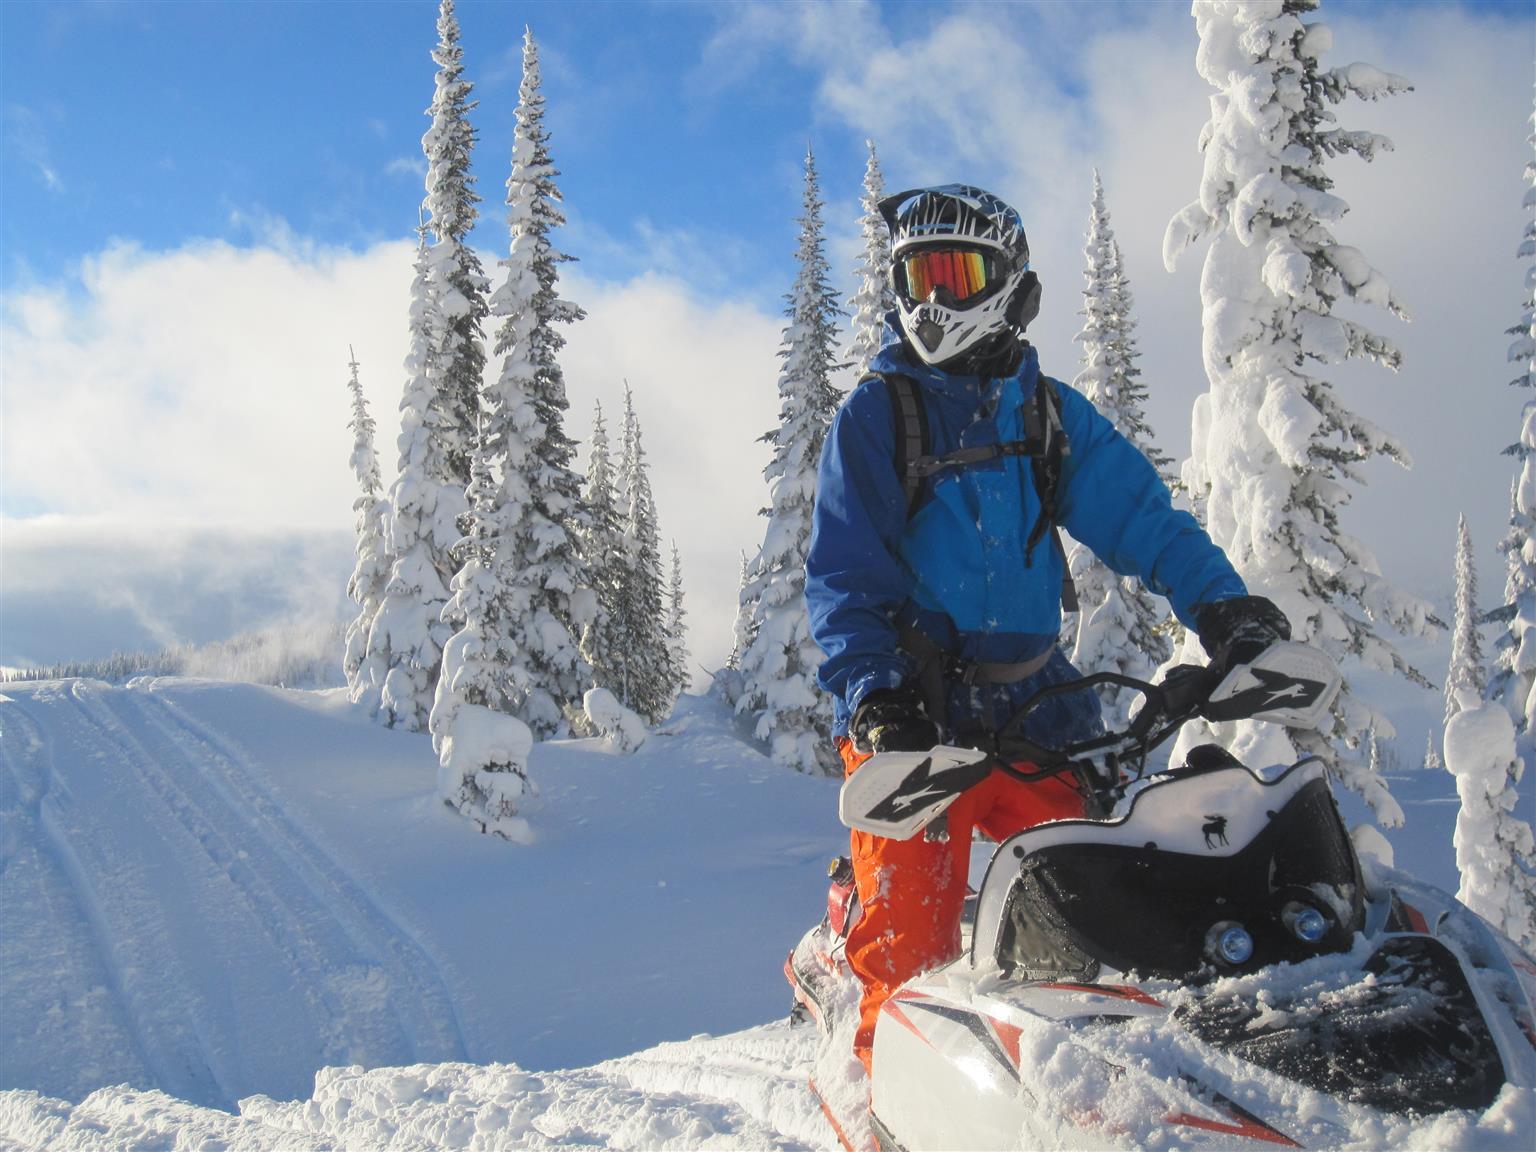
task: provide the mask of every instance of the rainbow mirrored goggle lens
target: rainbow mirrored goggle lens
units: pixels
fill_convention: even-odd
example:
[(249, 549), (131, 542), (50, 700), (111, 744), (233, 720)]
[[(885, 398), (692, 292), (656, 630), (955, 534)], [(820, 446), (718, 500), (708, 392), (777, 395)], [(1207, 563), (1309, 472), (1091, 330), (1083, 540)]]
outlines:
[(963, 304), (985, 293), (1005, 277), (1002, 262), (995, 256), (982, 250), (941, 247), (921, 247), (902, 257), (896, 264), (898, 290), (912, 303), (926, 301), (939, 289), (938, 302)]

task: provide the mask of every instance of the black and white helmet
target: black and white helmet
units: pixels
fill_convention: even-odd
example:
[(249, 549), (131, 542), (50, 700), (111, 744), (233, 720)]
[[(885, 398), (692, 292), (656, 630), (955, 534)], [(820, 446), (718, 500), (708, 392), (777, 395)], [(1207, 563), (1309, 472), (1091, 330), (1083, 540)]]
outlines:
[(1018, 212), (995, 196), (972, 186), (952, 184), (903, 192), (882, 201), (879, 206), (892, 238), (892, 280), (900, 323), (915, 353), (927, 364), (940, 365), (988, 348), (1005, 332), (1020, 333), (1039, 311), (1039, 280), (1029, 268), (1029, 245)]

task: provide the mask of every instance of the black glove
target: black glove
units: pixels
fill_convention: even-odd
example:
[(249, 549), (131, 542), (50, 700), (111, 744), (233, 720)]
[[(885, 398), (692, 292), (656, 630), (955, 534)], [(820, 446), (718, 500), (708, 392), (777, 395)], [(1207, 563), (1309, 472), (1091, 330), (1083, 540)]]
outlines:
[(856, 749), (863, 752), (926, 751), (940, 743), (939, 727), (927, 716), (921, 697), (911, 688), (875, 689), (866, 696), (852, 716), (850, 730)]
[(1249, 663), (1276, 642), (1289, 640), (1291, 635), (1290, 621), (1273, 602), (1262, 596), (1244, 596), (1205, 604), (1196, 610), (1196, 632), (1214, 667), (1223, 674), (1238, 665)]

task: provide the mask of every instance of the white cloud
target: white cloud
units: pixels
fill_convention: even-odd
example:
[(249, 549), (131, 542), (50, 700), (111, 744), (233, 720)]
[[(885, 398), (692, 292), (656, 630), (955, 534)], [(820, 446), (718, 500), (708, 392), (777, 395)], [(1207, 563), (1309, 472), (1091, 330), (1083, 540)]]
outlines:
[[(348, 345), (356, 349), (387, 479), (394, 465), (412, 245), (400, 241), (353, 253), (296, 243), (283, 228), (271, 228), (278, 247), (200, 243), (166, 253), (119, 246), (86, 263), (71, 289), (23, 290), (7, 299), (3, 334), (5, 377), (5, 497), (7, 509), (52, 512), (64, 519), (8, 533), (7, 560), (35, 551), (83, 518), (156, 538), (166, 525), (266, 532), (350, 529), (356, 485), (349, 468)], [(594, 401), (601, 399), (616, 443), (624, 380), (631, 382), (650, 460), (664, 538), (679, 542), (695, 659), (717, 666), (729, 651), (741, 551), (760, 544), (766, 450), (755, 440), (777, 420), (776, 350), (781, 322), (744, 304), (693, 297), (675, 281), (651, 274), (621, 285), (586, 281), (572, 268), (564, 276), (564, 292), (587, 310), (588, 319), (571, 327), (563, 359), (571, 404), (570, 431), (587, 437)], [(13, 564), (7, 580), (15, 587), (23, 569)], [(197, 549), (184, 549), (188, 564), (198, 565)], [(77, 548), (58, 553), (90, 563)], [(145, 623), (148, 634), (178, 639)], [(256, 548), (239, 554), (258, 563)]]
[(7, 146), (18, 154), (33, 170), (38, 180), (52, 193), (61, 194), (65, 191), (64, 182), (52, 158), (47, 125), (49, 120), (56, 122), (59, 118), (57, 114), (48, 117), (29, 107), (14, 103), (5, 105), (3, 117), (5, 125), (4, 139)]

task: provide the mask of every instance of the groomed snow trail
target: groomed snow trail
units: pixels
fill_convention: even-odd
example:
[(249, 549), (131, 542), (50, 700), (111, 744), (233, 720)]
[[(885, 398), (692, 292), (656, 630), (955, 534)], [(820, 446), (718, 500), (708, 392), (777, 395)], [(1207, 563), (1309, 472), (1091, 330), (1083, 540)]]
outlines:
[[(129, 1082), (150, 1083), (193, 1103), (228, 1106), (255, 1086), (300, 1094), (310, 1078), (291, 1069), (350, 1063), (389, 1064), (462, 1059), (464, 1046), (436, 964), (264, 791), (240, 752), (160, 698), (152, 681), (122, 689), (87, 681), (70, 681), (7, 697), (0, 749), (5, 767), (5, 900), (62, 910), (49, 918), (66, 942), (57, 995), (98, 1004), (103, 1048)], [(52, 1068), (59, 1091), (102, 1083), (100, 1078)], [(32, 960), (5, 969), (34, 974)], [(12, 846), (26, 869), (11, 868)]]

